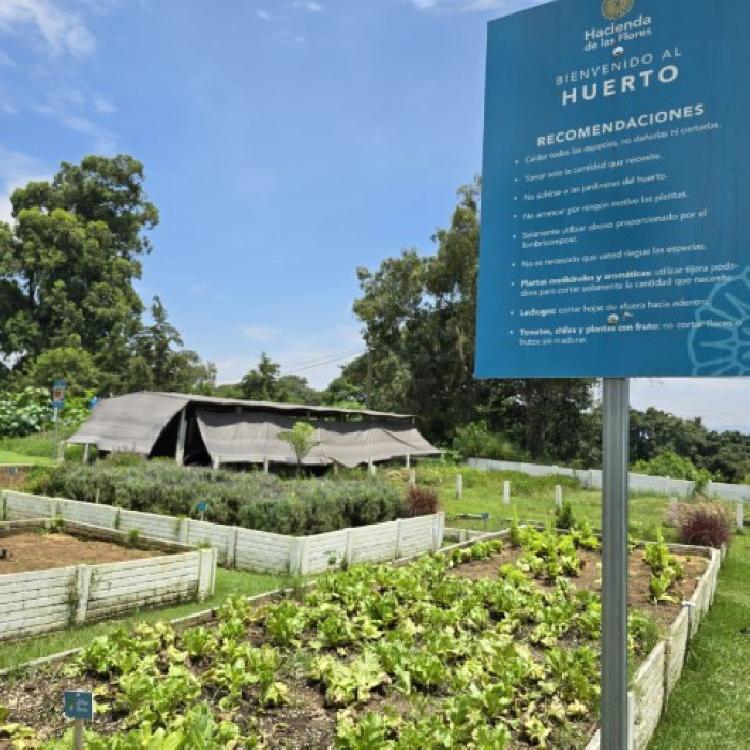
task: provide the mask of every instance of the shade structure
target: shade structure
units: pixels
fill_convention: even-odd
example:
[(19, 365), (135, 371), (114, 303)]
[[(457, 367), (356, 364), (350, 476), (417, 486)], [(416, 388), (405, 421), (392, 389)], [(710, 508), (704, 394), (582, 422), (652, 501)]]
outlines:
[(179, 394), (136, 393), (113, 398), (101, 400), (94, 408), (90, 417), (67, 442), (71, 443), (96, 445), (99, 450), (109, 452), (122, 452), (149, 455), (165, 427), (189, 402), (190, 398)]
[[(362, 421), (353, 422), (325, 422), (316, 426), (313, 447), (303, 460), (306, 466), (339, 464), (350, 468), (371, 461), (382, 461), (407, 455), (416, 456), (436, 455), (441, 451), (428, 443), (412, 425), (408, 424)], [(220, 463), (265, 461), (296, 464), (296, 457), (290, 445), (279, 437), (280, 432), (292, 429), (295, 420), (287, 415), (262, 412), (236, 414), (199, 411), (197, 417), (199, 428), (208, 453)]]
[(417, 457), (440, 454), (439, 450), (427, 442), (415, 427), (411, 416), (393, 413), (209, 397), (181, 394), (140, 392), (99, 401), (88, 419), (68, 442), (96, 446), (99, 451), (136, 453), (147, 456), (173, 456), (177, 461), (198, 465), (225, 463), (275, 463), (296, 464), (296, 458), (290, 445), (278, 437), (281, 431), (290, 430), (297, 421), (307, 421), (315, 427), (315, 444), (304, 460), (306, 466), (325, 466), (335, 464), (351, 467), (367, 462), (409, 456)]

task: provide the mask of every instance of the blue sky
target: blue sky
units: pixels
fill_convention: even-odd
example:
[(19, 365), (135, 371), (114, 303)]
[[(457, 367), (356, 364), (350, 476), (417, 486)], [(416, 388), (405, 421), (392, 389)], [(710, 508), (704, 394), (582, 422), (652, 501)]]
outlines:
[[(429, 236), (448, 221), (458, 187), (480, 171), (485, 24), (491, 17), (539, 3), (532, 0), (0, 0), (0, 218), (8, 216), (7, 194), (15, 185), (51, 175), (61, 160), (77, 161), (86, 153), (130, 153), (145, 163), (148, 193), (161, 211), (161, 226), (152, 234), (156, 252), (147, 260), (139, 290), (146, 300), (158, 292), (189, 346), (218, 365), (221, 382), (241, 377), (264, 349), (288, 371), (321, 386), (338, 373), (338, 365), (363, 347), (350, 306), (358, 291), (355, 266), (373, 266), (410, 245), (430, 252)], [(645, 382), (635, 384), (634, 401), (639, 407), (651, 403), (684, 415), (701, 414), (715, 425), (747, 424), (749, 415), (741, 413), (747, 382)]]

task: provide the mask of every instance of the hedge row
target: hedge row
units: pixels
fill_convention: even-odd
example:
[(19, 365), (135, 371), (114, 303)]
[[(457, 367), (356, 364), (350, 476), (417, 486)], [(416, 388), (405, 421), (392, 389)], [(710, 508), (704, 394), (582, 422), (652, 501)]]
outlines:
[(364, 480), (283, 480), (271, 475), (181, 468), (170, 462), (151, 461), (131, 466), (109, 465), (105, 462), (89, 467), (67, 464), (35, 471), (27, 484), (28, 491), (40, 494), (115, 505), (125, 509), (177, 516), (197, 516), (197, 503), (205, 501), (209, 504), (205, 519), (216, 523), (291, 535), (307, 535), (387, 521), (411, 514), (401, 490), (389, 482), (373, 478)]

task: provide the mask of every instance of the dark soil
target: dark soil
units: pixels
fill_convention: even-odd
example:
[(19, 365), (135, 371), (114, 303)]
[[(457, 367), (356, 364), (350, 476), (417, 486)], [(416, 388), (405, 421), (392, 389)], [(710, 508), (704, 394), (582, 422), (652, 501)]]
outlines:
[(166, 555), (164, 551), (149, 551), (126, 547), (108, 542), (79, 538), (62, 533), (27, 532), (0, 537), (0, 548), (7, 550), (5, 559), (0, 559), (0, 575), (42, 570), (81, 564), (94, 564), (118, 562)]
[[(290, 688), (290, 704), (279, 708), (261, 709), (249, 693), (246, 713), (234, 717), (237, 723), (263, 735), (269, 748), (292, 750), (331, 748), (334, 742), (337, 710), (325, 707), (322, 692), (305, 681), (303, 665), (292, 662), (280, 677)], [(65, 663), (42, 668), (14, 679), (0, 678), (0, 704), (10, 709), (9, 721), (20, 722), (37, 728), (45, 739), (61, 735), (66, 726), (60, 710), (62, 692), (66, 689), (91, 689), (104, 683), (90, 678), (76, 678), (74, 682), (64, 676)], [(680, 610), (680, 604), (651, 604), (648, 592), (650, 570), (643, 561), (643, 552), (637, 549), (630, 558), (630, 605), (648, 612), (665, 626), (673, 622)], [(507, 547), (502, 553), (486, 561), (466, 563), (455, 569), (453, 573), (476, 580), (496, 576), (500, 566), (517, 558), (520, 552)], [(600, 554), (583, 550), (578, 552), (584, 563), (580, 576), (570, 579), (577, 587), (600, 590)], [(707, 567), (707, 559), (678, 557), (685, 570), (685, 576), (674, 595), (687, 599), (692, 595), (698, 579)], [(389, 706), (399, 713), (401, 697), (374, 692), (366, 705), (359, 710), (380, 712)], [(112, 733), (122, 730), (122, 720), (109, 713), (95, 717), (93, 728), (103, 733)], [(250, 624), (247, 639), (256, 646), (262, 643), (262, 630)], [(582, 723), (577, 730), (584, 734), (593, 732), (594, 722)], [(10, 749), (10, 744), (0, 739), (0, 750)], [(193, 667), (198, 676), (204, 666), (197, 662)], [(204, 698), (211, 700), (210, 690), (206, 690)]]

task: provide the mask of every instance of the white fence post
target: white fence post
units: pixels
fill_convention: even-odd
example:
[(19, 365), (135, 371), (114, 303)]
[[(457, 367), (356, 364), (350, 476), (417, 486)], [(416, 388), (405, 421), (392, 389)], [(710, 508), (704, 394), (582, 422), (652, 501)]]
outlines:
[(673, 520), (676, 526), (679, 526), (679, 498), (676, 496), (671, 496), (669, 501), (670, 509), (670, 520)]
[(303, 570), (304, 546), (304, 537), (293, 537), (290, 547), (290, 554), (289, 571), (290, 575), (302, 575)]
[(267, 457), (263, 459), (263, 472), (266, 476), (269, 472), (269, 460)]
[(409, 485), (412, 486), (416, 486), (416, 473), (415, 469), (410, 469), (409, 474)]
[(179, 530), (178, 535), (178, 541), (182, 544), (188, 545), (189, 531), (189, 519), (186, 517), (180, 520)]
[(199, 563), (198, 579), (197, 600), (202, 601), (209, 597), (214, 593), (215, 586), (216, 548), (198, 549), (199, 556), (198, 565)]
[(557, 509), (561, 511), (563, 504), (563, 489), (561, 485), (556, 485), (555, 490), (555, 500)]
[(461, 499), (463, 490), (463, 481), (462, 474), (456, 474), (456, 495), (457, 499)]
[(84, 623), (86, 619), (88, 599), (92, 573), (92, 568), (87, 565), (79, 565), (77, 568), (77, 600), (75, 616), (75, 623), (80, 624)]
[(410, 454), (406, 454), (406, 461), (405, 465), (407, 469), (410, 469), (411, 467), (411, 456)]
[(737, 527), (739, 531), (744, 531), (744, 503), (739, 501), (736, 505), (736, 517)]
[(344, 557), (344, 561), (347, 566), (351, 565), (352, 561), (353, 553), (353, 531), (350, 527), (346, 532), (346, 537)]
[(511, 482), (507, 480), (503, 482), (503, 503), (506, 505), (510, 505), (511, 499)]
[(369, 475), (374, 476), (376, 475), (377, 470), (372, 458), (368, 458), (368, 471)]
[(239, 531), (238, 527), (231, 527), (228, 532), (227, 538), (226, 561), (226, 568), (234, 568), (235, 564)]
[[(398, 519), (396, 522), (396, 533), (395, 556), (396, 561), (402, 557), (402, 549), (403, 527), (402, 520)], [(347, 540), (348, 543), (348, 537)]]
[(437, 552), (440, 548), (442, 542), (440, 526), (440, 516), (443, 514), (436, 514), (433, 518), (432, 537), (432, 541), (433, 551)]
[(635, 744), (635, 706), (634, 693), (629, 690), (627, 697), (628, 732), (626, 746), (627, 750), (634, 750)]

